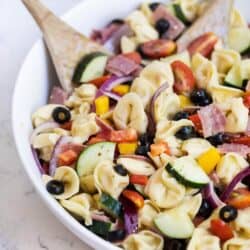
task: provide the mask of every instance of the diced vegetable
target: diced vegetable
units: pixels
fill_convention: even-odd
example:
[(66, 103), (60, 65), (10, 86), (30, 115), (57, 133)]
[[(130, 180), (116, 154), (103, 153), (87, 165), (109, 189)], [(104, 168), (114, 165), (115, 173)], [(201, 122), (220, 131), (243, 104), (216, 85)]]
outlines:
[(70, 121), (61, 125), (60, 126), (61, 128), (67, 130), (71, 130), (72, 126), (72, 121)]
[(199, 37), (189, 44), (191, 45), (188, 46), (188, 50), (191, 55), (194, 55), (195, 53), (199, 53), (206, 57), (209, 57), (214, 49), (215, 46), (219, 39), (218, 38), (214, 33), (210, 32), (209, 32)]
[(130, 178), (130, 183), (132, 184), (136, 184), (145, 186), (146, 185), (148, 181), (148, 177), (144, 175), (131, 175)]
[(109, 195), (104, 193), (103, 193), (100, 198), (99, 203), (100, 206), (106, 213), (115, 218), (120, 218), (122, 214), (122, 204), (117, 200), (116, 200)]
[(195, 87), (195, 83), (196, 81), (192, 71), (186, 64), (180, 61), (176, 61), (171, 64), (171, 65), (175, 78), (174, 88), (177, 94), (188, 94), (192, 92), (192, 91)]
[(197, 160), (199, 164), (206, 173), (209, 174), (214, 170), (216, 166), (219, 162), (221, 158), (221, 156), (219, 152), (216, 148), (212, 147), (212, 148), (200, 155)]
[(96, 114), (98, 115), (102, 115), (108, 112), (109, 110), (109, 98), (106, 96), (101, 96), (97, 98), (96, 97), (95, 102)]
[(102, 238), (106, 238), (108, 235), (111, 228), (111, 225), (113, 225), (109, 222), (100, 221), (96, 220), (93, 220), (93, 224), (89, 226), (87, 226), (88, 229), (99, 236), (104, 237)]
[(227, 200), (227, 203), (232, 206), (238, 209), (242, 209), (250, 207), (250, 191), (246, 190), (248, 189), (241, 188), (234, 191), (232, 197)]
[(137, 141), (138, 137), (137, 132), (135, 129), (131, 128), (124, 130), (114, 130), (111, 132), (110, 141), (119, 143), (128, 142), (133, 142)]
[(140, 46), (140, 50), (143, 55), (144, 56), (151, 59), (159, 59), (163, 57), (166, 57), (172, 54), (176, 51), (177, 46), (175, 42), (170, 40), (164, 40), (158, 39), (160, 40), (155, 40), (147, 42), (141, 45)]
[(178, 98), (179, 96), (180, 104), (181, 108), (185, 108), (193, 105), (189, 98), (190, 97), (188, 97), (184, 95), (179, 95)]
[(233, 238), (233, 231), (231, 227), (223, 221), (220, 219), (213, 219), (212, 221), (211, 219), (210, 230), (214, 235), (215, 235), (220, 238), (221, 241), (225, 241), (230, 239)]
[(202, 124), (200, 118), (198, 114), (196, 114), (189, 116), (189, 117), (188, 119), (192, 121), (195, 127), (198, 132), (202, 132)]
[(71, 149), (68, 150), (58, 155), (58, 162), (59, 166), (68, 166), (72, 164), (77, 160), (78, 156), (78, 154), (74, 151)]
[(120, 143), (118, 144), (118, 148), (119, 152), (121, 155), (134, 154), (137, 148), (137, 142), (133, 143)]
[(244, 100), (243, 101), (245, 106), (249, 109), (250, 109), (250, 92), (247, 92), (244, 96)]
[(112, 91), (122, 96), (126, 94), (130, 91), (130, 86), (125, 84), (121, 85), (119, 85), (113, 88)]
[(80, 177), (92, 174), (95, 168), (98, 163), (104, 160), (109, 160), (113, 161), (115, 152), (116, 144), (111, 142), (102, 142), (91, 145), (82, 152), (78, 160), (77, 165), (77, 172)]
[(250, 31), (248, 27), (237, 27), (230, 29), (229, 33), (228, 44), (230, 48), (235, 50), (239, 52), (240, 53), (244, 53), (250, 46)]
[(166, 167), (166, 169), (169, 173), (171, 175), (184, 185), (194, 188), (201, 188), (208, 184), (210, 180), (209, 179), (209, 178), (193, 158), (187, 156), (185, 157), (179, 158), (174, 161), (173, 165), (169, 164)]
[(73, 82), (77, 83), (81, 83), (88, 82), (104, 75), (106, 65), (108, 58), (106, 54), (98, 52), (94, 52), (87, 55), (81, 60), (76, 69), (73, 78)]
[(111, 78), (111, 75), (106, 75), (99, 77), (90, 81), (90, 83), (94, 84), (96, 87), (100, 88), (105, 82)]
[(250, 146), (250, 136), (246, 135), (242, 135), (240, 136), (232, 136), (229, 140), (231, 143), (240, 144), (248, 146)]
[(141, 208), (144, 206), (144, 198), (138, 193), (134, 191), (130, 190), (124, 190), (122, 194), (124, 194), (122, 195), (136, 205), (136, 207), (140, 209)]
[(150, 152), (153, 157), (161, 155), (162, 153), (166, 153), (166, 154), (170, 155), (171, 153), (170, 149), (167, 143), (163, 141), (153, 144), (150, 145), (150, 150), (151, 150)]
[(191, 237), (194, 230), (194, 226), (189, 216), (185, 213), (184, 213), (177, 209), (174, 209), (158, 214), (154, 220), (155, 226), (156, 224), (157, 229), (159, 229), (161, 233), (168, 237), (178, 239), (187, 239)]

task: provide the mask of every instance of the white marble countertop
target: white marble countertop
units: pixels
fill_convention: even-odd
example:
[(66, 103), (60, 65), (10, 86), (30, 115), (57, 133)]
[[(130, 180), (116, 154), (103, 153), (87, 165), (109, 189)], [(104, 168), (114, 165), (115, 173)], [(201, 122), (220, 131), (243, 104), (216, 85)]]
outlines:
[[(50, 212), (37, 195), (23, 170), (15, 149), (11, 129), (10, 115), (11, 99), (15, 81), (19, 69), (26, 54), (34, 42), (41, 34), (32, 19), (21, 3), (21, 0), (0, 0), (0, 83), (1, 87), (0, 96), (0, 109), (1, 113), (0, 120), (0, 190), (1, 197), (0, 206), (0, 250), (37, 250), (41, 249), (50, 250), (87, 250), (91, 249), (85, 245), (62, 225)], [(42, 1), (58, 14), (62, 13), (82, 0), (44, 0)]]

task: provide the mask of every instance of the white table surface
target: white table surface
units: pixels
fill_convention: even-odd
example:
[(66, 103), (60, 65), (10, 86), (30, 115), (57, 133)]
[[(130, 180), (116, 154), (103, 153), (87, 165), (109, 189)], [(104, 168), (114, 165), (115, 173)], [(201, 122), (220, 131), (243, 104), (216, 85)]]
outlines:
[[(50, 250), (88, 250), (90, 249), (64, 227), (61, 223), (56, 220), (37, 195), (23, 170), (15, 148), (12, 135), (10, 118), (11, 98), (16, 77), (19, 69), (25, 56), (32, 45), (41, 34), (32, 19), (21, 3), (21, 0), (0, 0), (0, 84), (1, 88), (0, 95), (0, 198), (0, 250), (37, 250), (41, 249)], [(48, 6), (58, 14), (62, 14), (76, 4), (82, 0), (43, 0)]]

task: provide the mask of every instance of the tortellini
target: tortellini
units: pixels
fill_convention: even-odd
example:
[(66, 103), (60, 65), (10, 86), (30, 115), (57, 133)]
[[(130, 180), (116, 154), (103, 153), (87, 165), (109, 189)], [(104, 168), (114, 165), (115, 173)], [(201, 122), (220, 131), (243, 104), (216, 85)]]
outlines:
[(92, 114), (81, 115), (77, 116), (74, 120), (72, 124), (72, 128), (71, 130), (72, 136), (74, 136), (77, 141), (78, 139), (80, 143), (83, 143), (89, 139), (89, 137), (98, 133), (100, 129), (96, 122), (96, 117), (95, 113), (90, 113)]
[(207, 140), (199, 138), (194, 138), (184, 141), (184, 142), (182, 146), (182, 151), (186, 152), (186, 153), (194, 158), (195, 158), (199, 157), (202, 153), (207, 152), (212, 146)]
[(139, 211), (139, 226), (140, 228), (144, 228), (145, 227), (150, 229), (154, 228), (154, 219), (160, 211), (150, 200), (146, 200), (144, 203), (144, 205)]
[(221, 74), (224, 76), (227, 74), (232, 67), (234, 65), (239, 63), (241, 59), (241, 58), (240, 54), (233, 50), (227, 49), (218, 49), (214, 51), (212, 55), (212, 61), (215, 65), (217, 69), (219, 74)]
[(152, 40), (158, 39), (159, 35), (158, 33), (150, 24), (143, 12), (139, 10), (136, 10), (128, 16), (126, 20), (134, 32), (136, 36), (136, 39), (138, 43), (143, 43)]
[(93, 174), (90, 175), (85, 176), (81, 176), (80, 179), (80, 186), (83, 191), (88, 193), (93, 194), (97, 191), (95, 184), (95, 182)]
[(65, 104), (69, 107), (71, 108), (75, 108), (80, 106), (81, 104), (86, 102), (87, 103), (91, 104), (93, 101), (96, 95), (97, 89), (94, 84), (83, 84), (79, 87), (74, 89), (74, 93), (69, 97)]
[(68, 200), (61, 200), (60, 202), (63, 207), (73, 214), (82, 219), (84, 219), (85, 223), (87, 226), (92, 224), (91, 209), (93, 205), (94, 202), (92, 197), (88, 194), (84, 193), (77, 195), (74, 196)]
[(188, 245), (187, 250), (221, 250), (220, 243), (220, 239), (217, 237), (209, 233), (209, 231), (205, 229), (201, 228), (196, 228), (194, 231), (193, 235)]
[(115, 125), (118, 129), (123, 129), (132, 128), (136, 129), (138, 133), (145, 133), (147, 128), (148, 123), (148, 119), (143, 106), (142, 102), (140, 98), (137, 94), (133, 93), (128, 93), (121, 98), (117, 104), (113, 112), (113, 118)]
[(223, 246), (223, 250), (246, 250), (250, 249), (250, 239), (238, 238), (233, 238), (225, 242)]
[(241, 171), (248, 166), (248, 162), (240, 155), (236, 153), (227, 153), (226, 155), (222, 157), (216, 168), (216, 172), (219, 178), (223, 184), (229, 184), (236, 175)]
[(250, 238), (250, 209), (249, 207), (245, 209), (238, 210), (238, 215), (235, 221), (233, 222), (234, 228), (238, 234), (242, 237)]
[(193, 21), (197, 16), (199, 8), (199, 0), (175, 0), (175, 3), (179, 4), (185, 16), (189, 21)]
[(51, 120), (52, 120), (52, 113), (54, 109), (61, 106), (62, 108), (62, 105), (53, 104), (50, 104), (43, 106), (38, 109), (33, 113), (32, 117), (32, 121), (34, 126), (37, 127), (43, 123), (47, 122)]
[(217, 71), (215, 65), (207, 59), (200, 54), (196, 53), (192, 58), (192, 67), (197, 83), (198, 87), (208, 89), (212, 86), (217, 85), (219, 84), (219, 80)]
[(99, 191), (99, 193), (104, 192), (111, 195), (113, 198), (117, 199), (125, 188), (128, 186), (129, 182), (129, 177), (128, 175), (124, 176), (122, 176), (115, 171), (113, 165), (114, 164), (110, 161), (106, 160), (99, 163), (96, 167), (94, 171), (94, 179), (96, 187)]
[(136, 40), (135, 42), (135, 38), (131, 37), (123, 36), (121, 39), (121, 49), (122, 53), (129, 53), (135, 51), (136, 51), (137, 45)]
[(220, 105), (222, 109), (226, 114), (226, 122), (225, 131), (227, 132), (236, 133), (245, 132), (247, 128), (248, 120), (248, 108), (244, 105), (243, 100), (242, 98), (233, 98)]
[(156, 122), (167, 119), (167, 120), (171, 119), (171, 117), (181, 109), (180, 105), (180, 101), (179, 96), (174, 93), (170, 93), (164, 92), (160, 94), (160, 95), (156, 100), (154, 106), (154, 113), (155, 117), (154, 118)]
[(43, 180), (45, 184), (54, 179), (55, 180), (61, 181), (64, 185), (64, 191), (62, 194), (58, 195), (53, 195), (56, 199), (60, 200), (64, 200), (68, 199), (78, 193), (80, 188), (80, 183), (79, 178), (76, 172), (73, 168), (66, 166), (61, 166), (56, 169), (55, 174), (53, 178), (49, 176), (45, 175), (43, 175)]
[(174, 157), (172, 156), (166, 155), (168, 154), (162, 153), (162, 154), (158, 156), (153, 156), (150, 152), (149, 155), (152, 160), (158, 169), (159, 168), (164, 167), (169, 163), (171, 163)]
[(243, 16), (241, 14), (238, 10), (234, 8), (232, 12), (230, 24), (231, 28), (243, 28), (247, 27), (247, 23)]
[(124, 242), (123, 241), (122, 245), (125, 250), (163, 250), (164, 244), (163, 238), (158, 234), (155, 233), (151, 231), (144, 230), (136, 234), (132, 234), (128, 236)]
[(139, 175), (144, 175), (148, 176), (152, 175), (155, 171), (155, 169), (153, 165), (148, 162), (137, 159), (135, 159), (124, 157), (120, 157), (119, 159), (118, 157), (117, 163), (122, 165), (127, 169), (130, 174)]
[(160, 168), (151, 176), (145, 188), (145, 192), (153, 203), (158, 207), (167, 209), (176, 207), (178, 205), (182, 202), (185, 196), (185, 187), (179, 183), (176, 179), (170, 176), (165, 169), (166, 168)]
[(140, 9), (143, 13), (146, 18), (147, 18), (149, 23), (152, 24), (153, 24), (154, 20), (153, 19), (153, 13), (149, 6), (149, 3), (145, 2), (144, 4), (143, 2), (140, 8)]

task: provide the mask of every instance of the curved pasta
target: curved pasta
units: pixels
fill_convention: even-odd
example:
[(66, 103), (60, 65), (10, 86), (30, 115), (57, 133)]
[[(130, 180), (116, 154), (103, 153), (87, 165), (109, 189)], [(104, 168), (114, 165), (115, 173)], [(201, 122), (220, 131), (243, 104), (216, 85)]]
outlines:
[(92, 208), (94, 202), (92, 197), (88, 194), (82, 193), (83, 194), (76, 195), (74, 196), (68, 200), (62, 200), (60, 201), (61, 205), (71, 213), (82, 219), (84, 219), (85, 223), (87, 226), (92, 224), (91, 210), (91, 206)]
[(94, 113), (90, 113), (92, 114), (80, 115), (78, 116), (73, 120), (71, 132), (73, 137), (76, 137), (77, 140), (79, 140), (79, 142), (83, 143), (87, 141), (91, 135), (94, 135), (98, 133), (100, 129), (96, 122), (96, 114)]
[(202, 228), (196, 228), (193, 233), (193, 235), (188, 245), (187, 250), (221, 250), (220, 243), (220, 239), (217, 237), (209, 233), (209, 231)]
[(238, 10), (234, 8), (232, 12), (231, 17), (230, 24), (231, 28), (247, 27), (247, 23), (243, 16), (241, 14)]
[(145, 227), (150, 229), (154, 228), (154, 219), (160, 211), (150, 200), (146, 200), (145, 202), (144, 200), (144, 205), (139, 211), (139, 228), (145, 228)]
[(249, 222), (250, 214), (250, 209), (249, 207), (245, 209), (238, 210), (238, 215), (234, 222), (233, 223), (234, 228), (236, 232), (237, 232), (240, 237), (243, 237), (250, 238), (250, 220)]
[(137, 94), (133, 93), (128, 93), (121, 98), (117, 104), (113, 112), (113, 119), (116, 126), (119, 129), (133, 128), (137, 130), (138, 133), (145, 133), (147, 128), (148, 123), (148, 119), (143, 106), (142, 102), (140, 98)]
[(248, 162), (240, 155), (236, 153), (227, 153), (226, 155), (222, 157), (216, 168), (216, 172), (218, 176), (223, 184), (229, 184), (236, 175), (241, 171), (248, 166)]
[(178, 3), (180, 5), (181, 9), (183, 12), (186, 18), (190, 21), (192, 21), (197, 17), (199, 8), (199, 0), (176, 0), (175, 3)]
[(128, 236), (124, 242), (123, 241), (122, 245), (125, 250), (163, 250), (164, 243), (163, 239), (160, 235), (155, 233), (151, 231), (144, 230), (136, 234), (132, 234)]
[(94, 177), (95, 185), (99, 192), (99, 193), (104, 192), (110, 194), (113, 198), (117, 199), (125, 188), (128, 186), (129, 182), (129, 177), (128, 175), (124, 176), (122, 176), (115, 171), (113, 165), (114, 164), (110, 161), (106, 160), (99, 163), (96, 167), (94, 171)]
[(36, 110), (32, 115), (32, 122), (35, 128), (43, 123), (47, 122), (51, 120), (52, 120), (52, 113), (55, 108), (60, 107), (65, 107), (62, 105), (52, 104), (49, 104), (45, 105)]
[(152, 11), (149, 6), (149, 3), (144, 2), (146, 3), (142, 3), (140, 9), (143, 13), (144, 15), (147, 19), (149, 23), (153, 25), (153, 18), (152, 13), (153, 15)]
[(74, 109), (71, 110), (71, 115), (73, 121), (78, 115), (88, 115), (86, 114), (90, 113), (91, 109), (91, 107), (90, 103), (86, 102), (84, 102), (78, 106), (75, 106)]
[(81, 176), (80, 179), (80, 186), (83, 191), (87, 193), (93, 194), (97, 192), (97, 189), (96, 188), (93, 174), (90, 175), (85, 176)]
[(154, 106), (154, 112), (155, 116), (154, 118), (156, 122), (167, 119), (167, 120), (171, 119), (171, 117), (181, 109), (180, 101), (179, 96), (174, 93), (170, 93), (164, 92), (160, 94), (160, 95), (156, 100)]
[(238, 238), (233, 238), (227, 241), (223, 244), (223, 250), (246, 250), (250, 249), (250, 239)]
[(121, 39), (121, 40), (120, 44), (122, 53), (128, 53), (136, 51), (137, 46), (137, 42), (136, 42), (134, 37), (130, 37), (124, 36)]
[(122, 165), (127, 169), (130, 174), (139, 175), (144, 175), (148, 176), (152, 175), (155, 171), (155, 169), (153, 165), (148, 162), (131, 158), (121, 157), (117, 159), (117, 163)]
[(236, 133), (245, 132), (247, 128), (248, 120), (248, 108), (244, 105), (243, 100), (242, 98), (233, 98), (228, 100), (224, 103), (219, 106), (223, 109), (222, 110), (226, 113), (226, 122), (225, 131), (227, 132)]
[(145, 188), (145, 192), (153, 203), (154, 204), (158, 207), (167, 209), (176, 207), (178, 205), (182, 202), (185, 196), (185, 187), (179, 183), (178, 182), (175, 178), (171, 177), (164, 168), (160, 168), (151, 176)]
[(37, 149), (41, 149), (45, 147), (53, 147), (56, 143), (57, 141), (60, 137), (61, 136), (55, 133), (43, 133), (41, 134), (40, 134), (35, 137), (34, 138), (32, 142), (31, 142), (34, 148)]
[(202, 153), (207, 152), (212, 146), (207, 140), (199, 138), (194, 138), (184, 141), (184, 142), (182, 146), (182, 151), (186, 152), (186, 153), (194, 158), (195, 158), (199, 157)]
[(241, 75), (242, 79), (246, 80), (250, 80), (250, 59), (245, 59), (244, 61), (243, 59), (240, 65), (240, 67)]
[(148, 153), (150, 157), (156, 166), (157, 168), (161, 168), (166, 166), (168, 163), (172, 162), (173, 158), (173, 157), (168, 155), (164, 153), (162, 153), (162, 154), (158, 156), (154, 156), (150, 153)]

